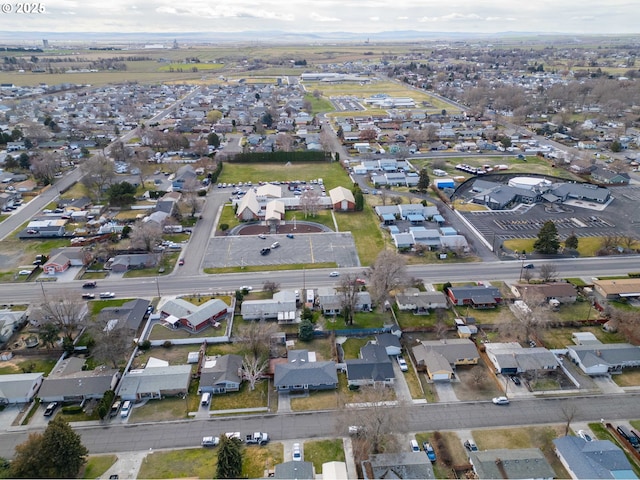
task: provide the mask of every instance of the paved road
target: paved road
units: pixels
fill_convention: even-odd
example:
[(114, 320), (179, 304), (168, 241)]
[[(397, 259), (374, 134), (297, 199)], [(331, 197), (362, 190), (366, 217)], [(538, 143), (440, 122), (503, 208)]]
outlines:
[[(91, 453), (125, 452), (164, 448), (196, 447), (200, 444), (202, 436), (231, 431), (251, 432), (256, 431), (267, 431), (275, 441), (345, 435), (347, 425), (342, 411), (322, 411), (301, 413), (256, 415), (245, 417), (232, 417), (145, 424), (113, 425), (81, 427), (75, 429), (81, 434), (83, 443)], [(497, 406), (489, 402), (464, 402), (407, 406), (408, 416), (407, 426), (398, 431), (417, 432), (440, 430), (473, 429), (523, 425), (533, 425), (566, 422), (563, 406), (566, 412), (569, 405), (576, 410), (574, 422), (599, 421), (603, 416), (608, 421), (624, 420), (637, 417), (640, 394), (617, 395), (515, 400), (508, 406)], [(9, 458), (13, 456), (15, 445), (27, 440), (28, 431), (0, 433), (0, 456)]]

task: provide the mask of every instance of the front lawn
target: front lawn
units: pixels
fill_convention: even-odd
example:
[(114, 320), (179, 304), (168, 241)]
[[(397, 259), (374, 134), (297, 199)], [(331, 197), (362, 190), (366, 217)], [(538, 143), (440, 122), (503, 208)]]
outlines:
[(322, 390), (309, 392), (309, 394), (305, 396), (291, 396), (290, 401), (292, 411), (311, 411), (337, 409), (339, 408), (339, 396), (337, 390)]
[(203, 448), (196, 448), (192, 449), (183, 449), (149, 453), (143, 461), (140, 469), (138, 473), (138, 478), (170, 479), (177, 478), (213, 478), (216, 472), (217, 462), (217, 457), (216, 452)]
[(150, 277), (167, 275), (171, 273), (181, 253), (182, 252), (166, 252), (162, 254), (160, 261), (157, 265), (149, 268), (128, 270), (122, 277), (127, 278)]
[(90, 455), (88, 458), (86, 463), (81, 472), (81, 478), (86, 479), (93, 479), (98, 478), (108, 470), (117, 460), (117, 455)]
[(343, 441), (340, 439), (334, 439), (332, 440), (325, 440), (305, 441), (303, 447), (305, 461), (313, 462), (316, 473), (320, 473), (322, 470), (322, 464), (333, 461), (345, 462), (345, 457)]
[(265, 379), (256, 383), (255, 390), (250, 390), (249, 386), (249, 382), (242, 382), (239, 392), (230, 392), (225, 394), (213, 395), (210, 409), (213, 414), (217, 410), (231, 410), (241, 408), (251, 408), (268, 407), (269, 388), (270, 382)]

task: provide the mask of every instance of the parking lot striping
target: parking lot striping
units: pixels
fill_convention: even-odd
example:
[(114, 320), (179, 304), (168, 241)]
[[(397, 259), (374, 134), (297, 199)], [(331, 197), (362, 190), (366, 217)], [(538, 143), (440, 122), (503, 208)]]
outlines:
[(315, 263), (314, 255), (313, 244), (311, 238), (311, 237), (308, 238), (309, 244), (311, 260), (311, 263)]

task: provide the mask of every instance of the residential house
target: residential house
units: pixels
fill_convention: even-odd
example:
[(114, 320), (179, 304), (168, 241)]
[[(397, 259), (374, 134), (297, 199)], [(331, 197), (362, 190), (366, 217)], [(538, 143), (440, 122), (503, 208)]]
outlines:
[(242, 372), (243, 359), (240, 355), (228, 354), (205, 359), (201, 371), (199, 387), (200, 392), (209, 392), (213, 394), (223, 394), (229, 392), (239, 391), (243, 379)]
[(355, 211), (355, 199), (352, 192), (344, 187), (339, 186), (329, 191), (329, 196), (331, 200), (332, 208), (336, 211)]
[(191, 376), (191, 365), (178, 365), (148, 366), (143, 369), (130, 370), (123, 377), (118, 392), (122, 400), (136, 401), (150, 399), (160, 399), (165, 396), (187, 395)]
[(93, 370), (83, 370), (86, 360), (76, 357), (69, 357), (60, 362), (43, 382), (37, 395), (43, 403), (55, 401), (66, 402), (81, 401), (87, 399), (101, 399), (105, 391), (114, 390), (120, 376), (119, 370), (100, 367)]
[(288, 362), (275, 364), (274, 385), (277, 391), (289, 392), (302, 391), (336, 389), (338, 384), (336, 363), (332, 361), (316, 361), (315, 352), (309, 352), (306, 350), (290, 350), (288, 353)]
[(197, 175), (195, 171), (191, 165), (184, 165), (180, 167), (176, 173), (172, 182), (172, 190), (178, 192), (183, 190), (191, 185), (194, 186), (197, 179)]
[(559, 364), (555, 355), (544, 347), (524, 348), (517, 342), (497, 343), (491, 343), (486, 343), (485, 346), (487, 356), (494, 366), (495, 372), (505, 375), (510, 375), (524, 373), (533, 374), (546, 372), (556, 370)]
[(105, 266), (106, 269), (110, 269), (115, 273), (123, 273), (129, 270), (150, 268), (156, 266), (160, 259), (160, 255), (155, 253), (143, 253), (141, 254), (125, 254), (117, 255), (108, 261)]
[(312, 462), (304, 461), (294, 461), (292, 460), (275, 465), (274, 473), (272, 478), (279, 480), (313, 480), (315, 477), (315, 470)]
[(396, 295), (396, 303), (400, 311), (411, 311), (415, 314), (428, 314), (430, 310), (433, 310), (439, 308), (444, 309), (448, 308), (448, 303), (447, 298), (442, 292), (432, 291), (422, 292), (415, 288), (407, 288), (401, 293)]
[(10, 339), (15, 332), (17, 332), (26, 321), (27, 317), (27, 312), (23, 310), (18, 310), (2, 309), (0, 312), (0, 343), (5, 343)]
[(44, 377), (43, 373), (24, 373), (20, 374), (8, 374), (0, 375), (0, 405), (23, 403), (27, 403), (31, 401), (42, 384)]
[(178, 298), (167, 301), (160, 309), (163, 321), (171, 325), (175, 328), (181, 326), (193, 332), (199, 332), (210, 326), (219, 326), (219, 321), (226, 316), (229, 308), (227, 304), (219, 299), (212, 299), (200, 305), (196, 305), (184, 300)]
[(567, 347), (567, 354), (570, 359), (579, 366), (582, 371), (589, 375), (602, 375), (610, 373), (619, 373), (625, 368), (640, 367), (640, 347), (625, 343), (603, 344), (595, 344), (591, 342), (585, 345), (571, 345)]
[(382, 333), (375, 336), (375, 342), (379, 345), (383, 346), (388, 356), (399, 356), (402, 352), (402, 347), (398, 336), (391, 333)]
[(367, 460), (362, 461), (361, 465), (364, 479), (436, 479), (433, 469), (432, 464), (428, 461), (424, 452), (404, 452), (402, 453), (393, 453), (375, 454), (369, 455)]
[(603, 279), (594, 280), (593, 283), (595, 292), (602, 298), (611, 300), (632, 297), (640, 297), (640, 278), (629, 278), (627, 279), (617, 279), (613, 280)]
[(577, 289), (571, 284), (567, 282), (556, 282), (548, 284), (519, 284), (514, 286), (515, 290), (525, 302), (529, 303), (531, 301), (536, 300), (540, 302), (549, 302), (553, 300), (563, 304), (571, 304), (576, 302), (577, 298)]
[(391, 360), (387, 354), (384, 346), (369, 342), (360, 349), (359, 359), (350, 359), (345, 361), (348, 384), (360, 386), (369, 385), (382, 385), (389, 386), (394, 384), (395, 380), (395, 375)]
[(556, 473), (545, 457), (542, 451), (538, 448), (532, 448), (508, 449), (499, 449), (469, 452), (469, 459), (478, 478), (485, 479), (528, 479), (551, 480), (556, 478)]
[[(318, 304), (324, 315), (337, 315), (341, 313), (342, 307), (342, 302), (341, 295), (334, 287), (320, 287), (318, 290)], [(355, 303), (355, 311), (357, 312), (370, 311), (372, 307), (372, 302), (370, 294), (368, 291), (361, 291), (356, 292)]]
[(475, 343), (467, 338), (460, 338), (456, 339), (448, 339), (429, 341), (423, 341), (411, 349), (417, 366), (420, 370), (425, 369), (430, 379), (434, 381), (447, 381), (454, 377), (455, 368), (462, 365), (476, 365), (479, 360), (479, 354), (477, 349)]
[(322, 478), (325, 480), (343, 480), (348, 478), (346, 462), (342, 461), (331, 461), (329, 462), (324, 462), (322, 465)]
[(556, 454), (572, 479), (638, 479), (634, 472), (633, 467), (622, 449), (609, 440), (595, 440), (589, 442), (578, 436), (564, 436), (553, 440)]
[(630, 181), (630, 177), (628, 173), (620, 173), (615, 171), (600, 167), (596, 166), (591, 172), (591, 178), (594, 182), (603, 184), (612, 185), (628, 185)]
[(281, 291), (274, 294), (272, 299), (256, 300), (246, 300), (242, 302), (241, 309), (241, 314), (244, 320), (278, 320), (279, 323), (288, 323), (295, 322), (297, 309), (295, 292), (289, 291)]
[(99, 322), (103, 322), (107, 325), (109, 329), (117, 328), (126, 328), (136, 337), (147, 315), (147, 309), (150, 305), (150, 301), (145, 299), (135, 299), (129, 301), (118, 307), (107, 307), (102, 309), (99, 313), (97, 318)]
[(42, 267), (44, 273), (51, 275), (64, 272), (71, 266), (71, 260), (64, 251), (60, 251), (50, 257)]
[(447, 294), (451, 302), (457, 306), (470, 306), (479, 309), (494, 308), (502, 302), (502, 296), (498, 288), (487, 286), (467, 286), (463, 287), (449, 287)]

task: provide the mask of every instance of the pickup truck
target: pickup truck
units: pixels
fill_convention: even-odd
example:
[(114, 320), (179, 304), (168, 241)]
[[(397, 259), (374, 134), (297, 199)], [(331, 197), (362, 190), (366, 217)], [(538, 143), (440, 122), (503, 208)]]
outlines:
[(255, 444), (263, 446), (267, 444), (270, 439), (268, 433), (256, 432), (255, 433), (246, 435), (245, 438), (245, 444)]

